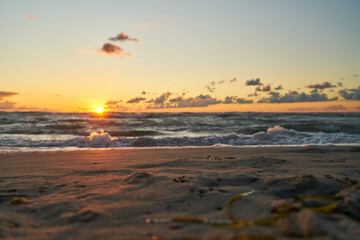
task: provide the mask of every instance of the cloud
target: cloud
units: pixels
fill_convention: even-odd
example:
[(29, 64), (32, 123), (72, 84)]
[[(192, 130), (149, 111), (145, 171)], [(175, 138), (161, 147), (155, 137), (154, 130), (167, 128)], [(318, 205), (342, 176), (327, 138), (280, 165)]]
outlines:
[(337, 82), (337, 84), (340, 88), (341, 87), (343, 86), (342, 82)]
[(274, 89), (276, 90), (282, 90), (283, 89), (282, 85), (279, 85), (279, 86)]
[(255, 97), (259, 95), (255, 92), (251, 94), (246, 95), (249, 97)]
[(291, 94), (287, 93), (283, 96), (281, 95), (277, 92), (270, 92), (270, 97), (259, 100), (258, 103), (282, 103), (303, 102), (307, 102), (328, 101), (333, 101), (338, 99), (337, 97), (329, 99), (326, 94), (313, 93), (307, 94), (303, 92), (299, 94)]
[(323, 108), (325, 110), (336, 111), (343, 110), (347, 110), (345, 109), (347, 108), (342, 105), (329, 105), (331, 106), (327, 106)]
[(247, 80), (245, 84), (247, 86), (248, 86), (263, 85), (260, 80), (259, 78), (255, 79)]
[(158, 105), (150, 105), (146, 108), (175, 108), (196, 107), (205, 107), (207, 106), (221, 103), (222, 102), (208, 95), (203, 95), (201, 94), (195, 97), (186, 98), (182, 97), (177, 97), (169, 100), (169, 102)]
[(146, 107), (148, 108), (160, 108), (164, 107), (164, 103), (169, 99), (169, 97), (173, 94), (169, 92), (166, 92), (162, 94), (158, 97), (157, 98), (146, 101), (146, 103), (152, 103), (151, 106)]
[(32, 14), (28, 14), (27, 17), (30, 19), (35, 19), (36, 17), (36, 16)]
[(355, 89), (347, 89), (341, 90), (338, 92), (344, 99), (349, 100), (360, 100), (360, 85), (359, 88)]
[(321, 109), (317, 108), (313, 108), (315, 107), (308, 108), (299, 107), (295, 108), (289, 108), (288, 111), (294, 111), (298, 112), (309, 111), (318, 111)]
[(230, 98), (228, 95), (222, 103), (227, 104), (246, 104), (253, 103), (253, 100), (247, 100), (243, 98), (239, 98), (235, 96), (231, 96)]
[(108, 110), (127, 111), (128, 109), (128, 108), (121, 105), (118, 105), (123, 101), (121, 100), (110, 100), (105, 103), (105, 107), (104, 108)]
[(109, 40), (114, 41), (129, 41), (138, 42), (139, 40), (135, 38), (133, 38), (125, 34), (125, 32), (121, 32), (119, 33), (114, 37), (110, 37)]
[(358, 77), (358, 74), (353, 74), (352, 77)]
[(315, 84), (307, 85), (306, 88), (310, 88), (321, 89), (332, 88), (336, 87), (336, 85), (332, 85), (332, 84), (328, 82), (324, 82), (320, 84)]
[(155, 102), (153, 103), (158, 104), (162, 104), (173, 94), (169, 92), (165, 92), (167, 93), (164, 93), (153, 101)]
[(216, 88), (214, 87), (209, 86), (205, 86), (207, 90), (208, 91), (212, 93), (214, 92)]
[(271, 85), (266, 85), (268, 86), (265, 86), (261, 87), (263, 86), (259, 86), (254, 90), (259, 91), (267, 92), (271, 91)]
[(218, 84), (222, 84), (226, 81), (224, 80), (222, 80), (218, 82)]
[(6, 100), (7, 101), (0, 102), (0, 109), (3, 110), (10, 109), (14, 109), (16, 104), (15, 102), (10, 102)]
[[(293, 90), (289, 90), (288, 93), (290, 95), (295, 96), (293, 95), (298, 95), (299, 93), (298, 92), (294, 90), (293, 92)], [(314, 93), (318, 92), (317, 91), (317, 89), (312, 90), (316, 92), (312, 92)]]
[(235, 77), (229, 80), (231, 83), (238, 81), (237, 80), (237, 79)]
[(98, 49), (97, 51), (101, 52), (107, 55), (112, 55), (116, 56), (120, 58), (122, 58), (126, 56), (131, 56), (131, 53), (127, 52), (125, 52), (123, 48), (119, 46), (109, 43), (104, 43), (102, 47), (103, 48)]
[(143, 97), (137, 97), (132, 99), (131, 99), (126, 102), (129, 103), (138, 103), (147, 99)]
[(104, 43), (101, 49), (98, 49), (98, 51), (101, 51), (107, 54), (115, 54), (119, 55), (123, 54), (124, 50), (125, 49), (123, 49), (119, 46), (109, 43)]
[(5, 98), (17, 95), (19, 93), (13, 92), (0, 91), (0, 101), (4, 99)]
[(114, 105), (115, 105), (122, 102), (122, 100), (110, 100), (106, 102), (105, 105), (109, 106)]

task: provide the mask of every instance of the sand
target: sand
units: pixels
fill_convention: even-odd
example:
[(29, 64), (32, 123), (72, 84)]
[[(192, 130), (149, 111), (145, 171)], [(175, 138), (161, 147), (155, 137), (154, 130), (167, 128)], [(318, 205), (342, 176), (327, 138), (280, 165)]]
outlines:
[[(212, 148), (176, 148), (101, 150), (13, 153), (0, 153), (0, 238), (9, 239), (228, 239), (360, 239), (360, 155), (359, 148), (341, 147), (326, 147), (238, 148)], [(224, 225), (214, 225), (189, 219), (175, 219), (178, 218), (195, 218), (199, 221), (213, 221), (223, 220)], [(232, 197), (249, 192), (253, 193), (236, 199)], [(255, 221), (268, 218), (264, 223)], [(151, 223), (155, 221), (163, 221), (163, 223)], [(227, 203), (232, 198), (232, 204)], [(191, 222), (178, 222), (186, 220)]]

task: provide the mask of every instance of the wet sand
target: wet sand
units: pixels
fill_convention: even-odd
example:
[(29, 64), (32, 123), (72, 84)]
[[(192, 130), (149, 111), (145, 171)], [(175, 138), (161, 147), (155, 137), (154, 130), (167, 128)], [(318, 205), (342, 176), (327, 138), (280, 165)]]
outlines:
[[(9, 239), (230, 239), (357, 239), (360, 234), (360, 148), (342, 147), (312, 147), (254, 148), (213, 148), (176, 148), (101, 150), (13, 153), (0, 153), (0, 238)], [(208, 224), (212, 221), (223, 224)], [(247, 196), (238, 196), (246, 192)]]

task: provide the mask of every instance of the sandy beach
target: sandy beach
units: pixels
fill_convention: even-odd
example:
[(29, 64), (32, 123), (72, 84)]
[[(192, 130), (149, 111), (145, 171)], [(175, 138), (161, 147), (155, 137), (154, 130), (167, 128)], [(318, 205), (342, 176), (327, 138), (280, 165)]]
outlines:
[(360, 235), (360, 152), (358, 147), (303, 147), (231, 148), (169, 148), (65, 151), (0, 153), (0, 238), (7, 239), (339, 239), (356, 240)]

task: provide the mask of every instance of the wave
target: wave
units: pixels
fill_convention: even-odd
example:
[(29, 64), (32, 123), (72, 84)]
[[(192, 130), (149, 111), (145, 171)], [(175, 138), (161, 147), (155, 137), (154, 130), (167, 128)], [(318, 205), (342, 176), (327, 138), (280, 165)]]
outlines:
[(192, 137), (188, 136), (172, 137), (149, 136), (133, 137), (113, 137), (107, 132), (101, 129), (100, 130), (91, 132), (89, 136), (58, 139), (21, 139), (21, 138), (14, 140), (4, 138), (0, 146), (7, 147), (64, 147), (91, 148), (144, 147), (171, 147), (194, 146), (240, 146), (263, 145), (313, 145), (336, 144), (360, 144), (360, 139), (358, 135), (353, 135), (345, 133), (328, 133), (320, 132), (316, 133), (308, 132), (299, 132), (292, 129), (288, 129), (278, 125), (267, 128), (267, 131), (260, 131), (253, 134), (244, 134), (232, 133), (225, 135), (198, 136)]

